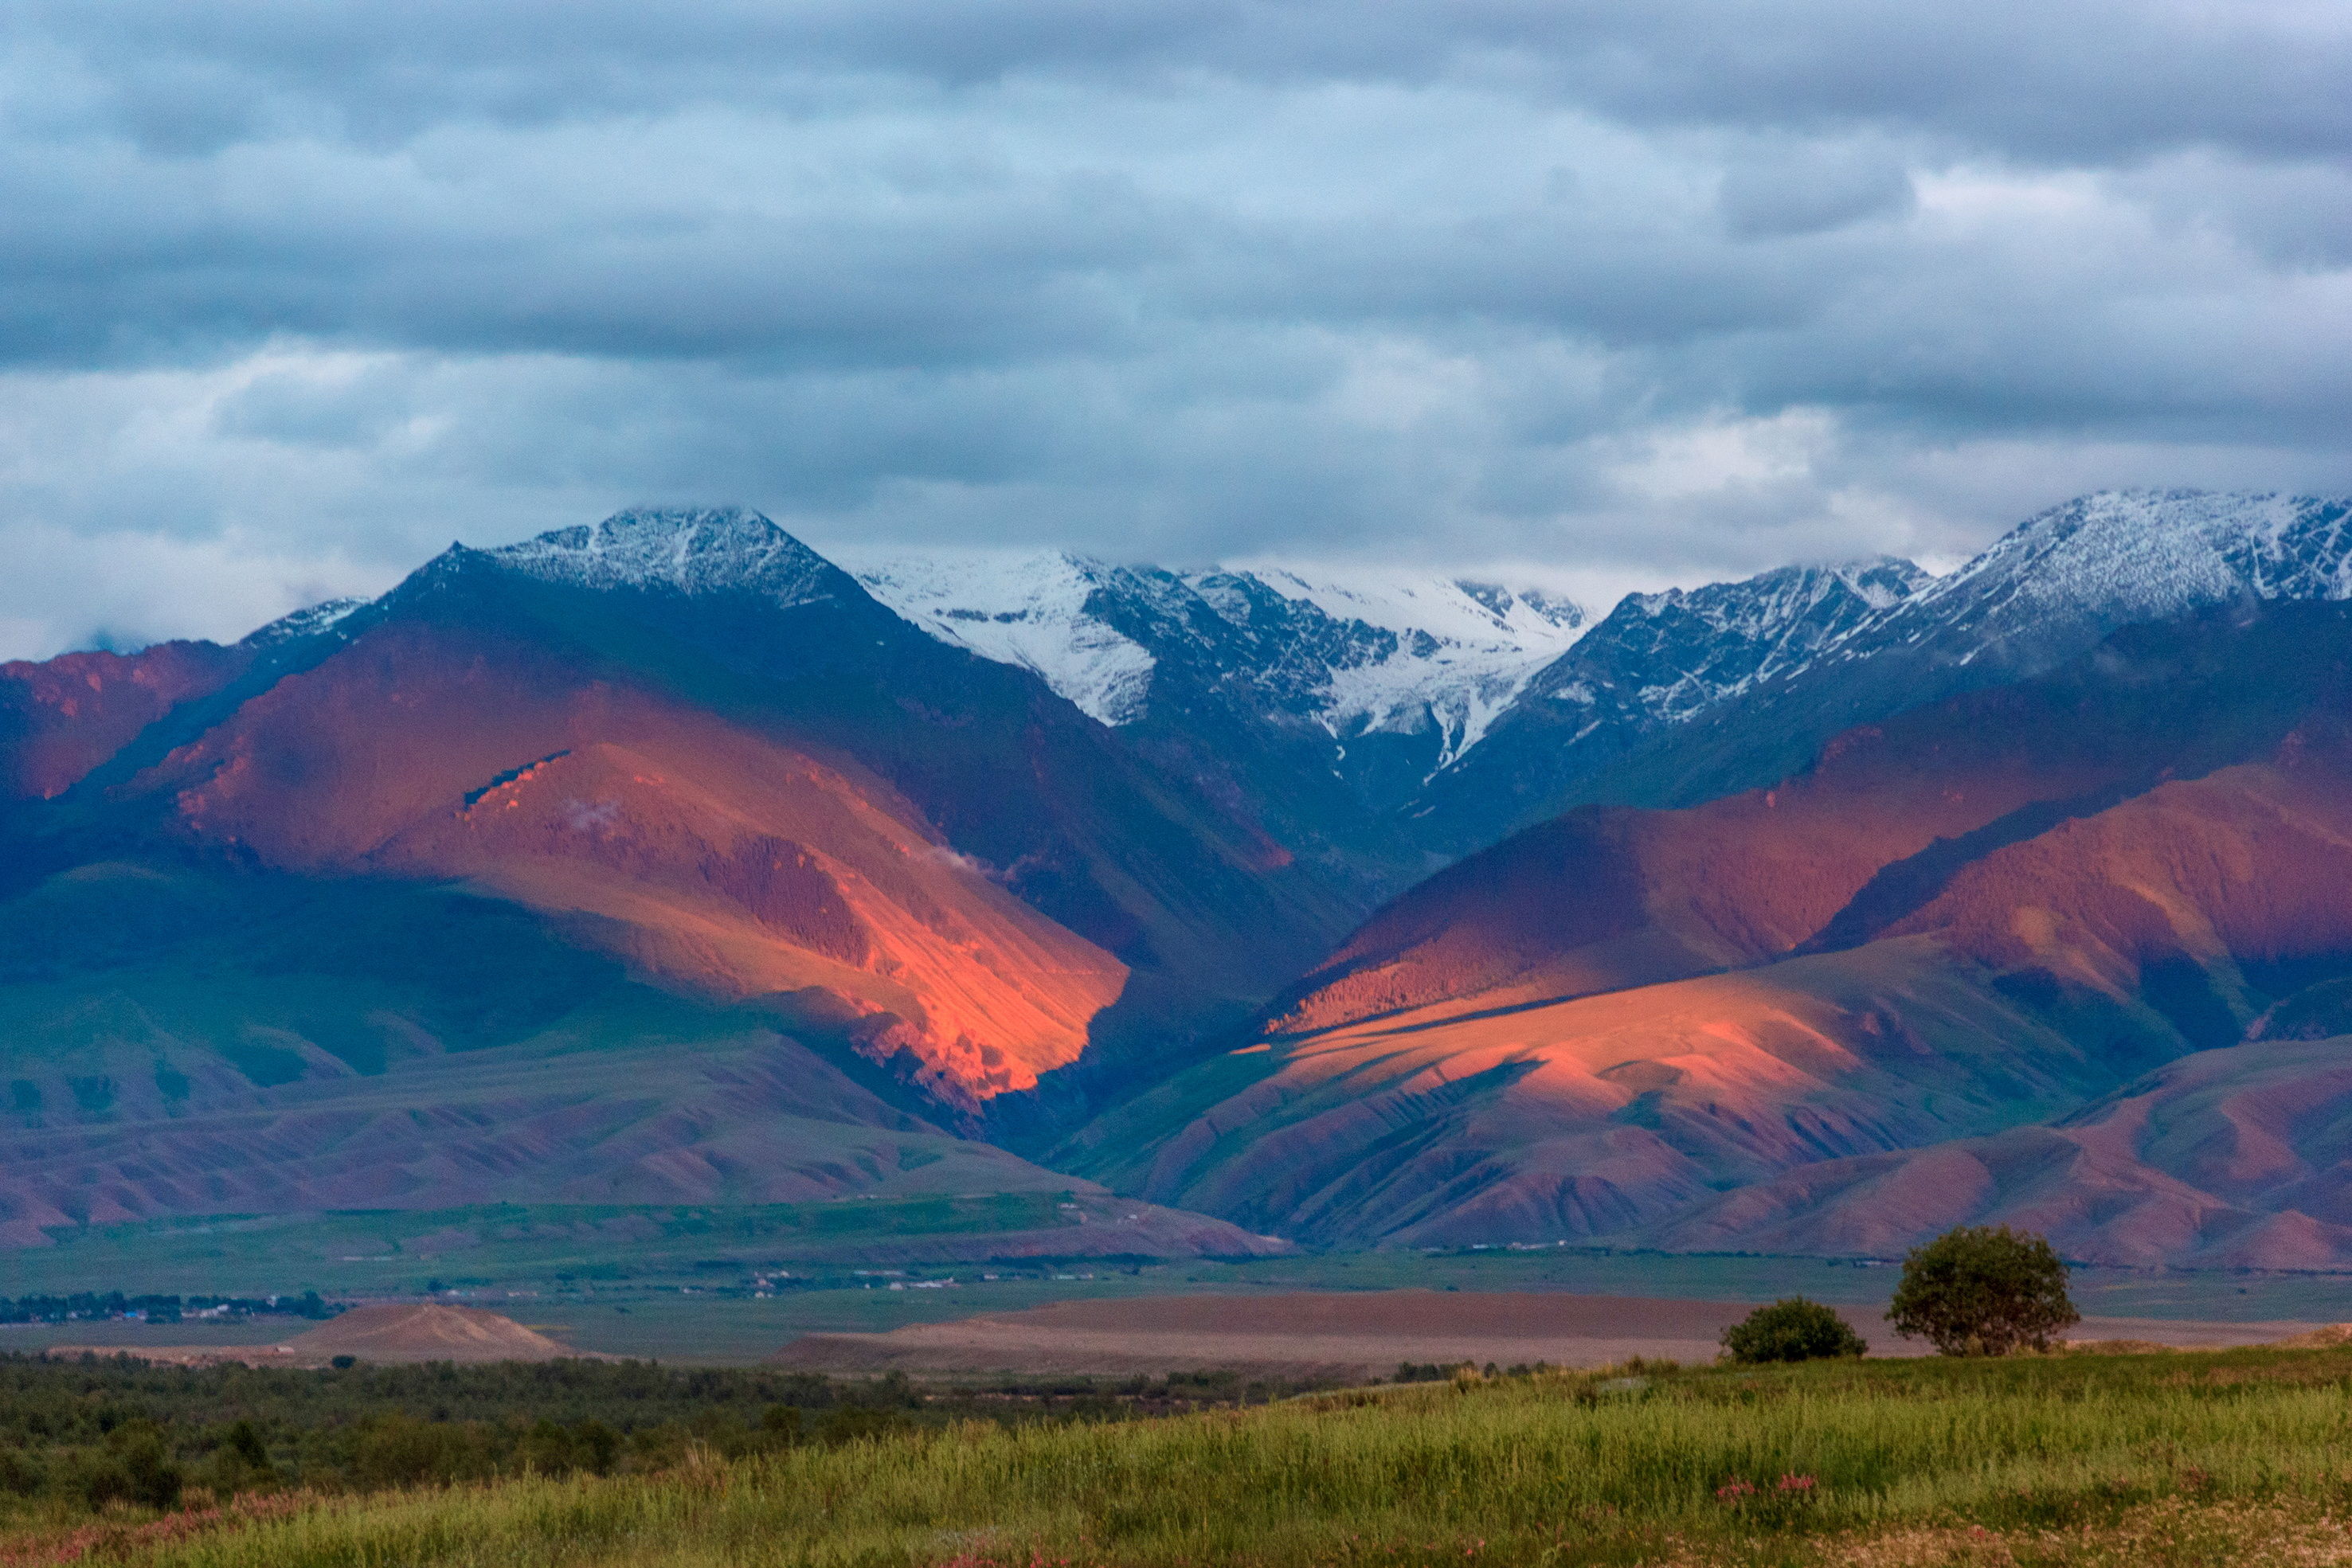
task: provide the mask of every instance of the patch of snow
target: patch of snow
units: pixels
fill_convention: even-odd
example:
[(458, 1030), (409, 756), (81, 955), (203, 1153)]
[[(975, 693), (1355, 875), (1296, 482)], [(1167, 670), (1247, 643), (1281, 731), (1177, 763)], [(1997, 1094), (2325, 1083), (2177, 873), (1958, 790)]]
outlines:
[(297, 610), (252, 632), (242, 641), (249, 645), (262, 647), (272, 646), (326, 631), (373, 601), (366, 598), (352, 597), (334, 599)]
[(2003, 608), (2059, 601), (2105, 605), (2132, 620), (2161, 618), (2250, 591), (2265, 598), (2347, 598), (2346, 503), (2280, 495), (2137, 490), (2097, 492), (2031, 518), (1921, 598), (1922, 608), (1990, 591)]
[(1089, 596), (1124, 576), (1120, 570), (1064, 550), (1021, 552), (946, 549), (918, 554), (835, 550), (836, 558), (876, 599), (939, 640), (1037, 674), (1050, 688), (1103, 724), (1117, 726), (1141, 716), (1156, 662), (1150, 652), (1088, 612)]
[(1394, 572), (1291, 567), (1269, 562), (1219, 569), (1237, 575), (1247, 574), (1286, 599), (1313, 603), (1336, 620), (1354, 620), (1406, 635), (1420, 632), (1461, 646), (1551, 646), (1556, 653), (1573, 642), (1587, 618), (1581, 606), (1535, 589), (1515, 590), (1497, 584)]
[(1415, 574), (1259, 564), (1226, 570), (1221, 575), (1248, 578), (1287, 601), (1312, 606), (1336, 622), (1359, 623), (1394, 633), (1393, 650), (1380, 657), (1338, 662), (1329, 670), (1329, 703), (1320, 719), (1336, 735), (1414, 730), (1434, 722), (1443, 738), (1437, 767), (1445, 768), (1475, 745), (1537, 674), (1575, 643), (1588, 624), (1582, 607), (1539, 590)]
[(1130, 723), (1144, 714), (1159, 658), (1208, 612), (1264, 656), (1232, 673), (1258, 686), (1268, 707), (1300, 713), (1337, 736), (1439, 727), (1446, 761), (1475, 743), (1534, 674), (1576, 641), (1586, 622), (1581, 608), (1543, 591), (1407, 573), (1338, 572), (1274, 563), (1181, 572), (1115, 565), (1066, 551), (955, 549), (867, 551), (853, 548), (835, 553), (868, 592), (934, 637), (1029, 671), (1106, 725)]

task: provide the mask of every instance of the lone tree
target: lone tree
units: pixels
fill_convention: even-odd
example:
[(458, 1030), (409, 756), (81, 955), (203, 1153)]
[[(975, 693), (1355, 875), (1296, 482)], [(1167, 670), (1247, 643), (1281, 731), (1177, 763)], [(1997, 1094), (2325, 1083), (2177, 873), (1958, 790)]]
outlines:
[(1886, 1317), (1905, 1337), (1926, 1337), (1942, 1354), (1999, 1356), (2024, 1348), (2048, 1350), (2056, 1333), (2081, 1321), (2067, 1291), (2067, 1269), (2044, 1238), (2002, 1227), (1958, 1227), (1910, 1252)]
[(1863, 1355), (1867, 1346), (1855, 1331), (1832, 1309), (1802, 1297), (1790, 1297), (1755, 1310), (1742, 1322), (1725, 1330), (1720, 1341), (1732, 1360), (1745, 1364), (1791, 1362)]

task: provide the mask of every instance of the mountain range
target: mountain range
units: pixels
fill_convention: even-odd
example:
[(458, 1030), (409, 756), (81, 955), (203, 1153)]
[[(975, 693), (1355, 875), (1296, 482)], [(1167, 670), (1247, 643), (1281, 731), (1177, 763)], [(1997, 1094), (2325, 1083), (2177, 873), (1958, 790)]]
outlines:
[(188, 1216), (534, 1204), (785, 1203), (846, 1195), (1068, 1191), (1122, 1218), (1070, 1246), (1131, 1252), (1606, 1239), (1664, 1249), (1885, 1255), (1960, 1218), (2031, 1222), (2074, 1256), (2116, 1261), (2305, 1268), (2352, 1264), (2340, 1036), (2352, 1023), (2352, 507), (2337, 499), (2136, 491), (2087, 497), (2032, 518), (1946, 577), (1890, 558), (1803, 567), (1587, 610), (1530, 585), (1263, 564), (1175, 570), (1052, 553), (819, 554), (755, 513), (638, 510), (492, 550), (452, 547), (380, 599), (314, 606), (229, 645), (182, 643), (0, 667), (0, 1241), (36, 1246), (75, 1227)]

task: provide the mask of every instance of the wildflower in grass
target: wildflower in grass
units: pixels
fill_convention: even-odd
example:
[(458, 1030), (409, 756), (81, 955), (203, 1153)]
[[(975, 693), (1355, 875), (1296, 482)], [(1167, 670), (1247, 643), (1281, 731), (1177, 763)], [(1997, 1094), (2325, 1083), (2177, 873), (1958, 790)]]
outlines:
[(1816, 1478), (1809, 1474), (1802, 1475), (1788, 1473), (1782, 1475), (1778, 1481), (1776, 1490), (1784, 1494), (1798, 1496), (1810, 1496), (1815, 1490), (1817, 1483)]
[(1745, 1499), (1756, 1494), (1758, 1489), (1743, 1479), (1733, 1478), (1729, 1482), (1717, 1488), (1715, 1494), (1718, 1501), (1729, 1506), (1737, 1506)]

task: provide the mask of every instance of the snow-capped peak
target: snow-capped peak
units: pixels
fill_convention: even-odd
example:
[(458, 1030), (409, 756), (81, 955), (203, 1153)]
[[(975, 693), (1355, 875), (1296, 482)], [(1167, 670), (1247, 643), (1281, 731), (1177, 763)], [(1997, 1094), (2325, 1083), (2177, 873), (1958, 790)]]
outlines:
[(2198, 603), (2246, 591), (2268, 598), (2343, 598), (2352, 591), (2352, 559), (2347, 559), (2347, 504), (2344, 499), (2177, 490), (2122, 490), (2094, 493), (2050, 509), (2021, 524), (1924, 597), (1923, 606), (1970, 593), (1993, 579), (2030, 580), (2035, 598), (2106, 603), (2136, 616), (2176, 613)]
[(1875, 555), (1844, 562), (1778, 568), (1746, 580), (1628, 595), (1622, 607), (1651, 616), (1671, 610), (1684, 611), (1721, 630), (1754, 634), (1789, 626), (1829, 596), (1843, 591), (1853, 597), (1846, 601), (1875, 613), (1907, 599), (1935, 579), (1908, 559)]
[(1622, 711), (1644, 724), (1676, 723), (1767, 682), (1792, 674), (1863, 627), (1870, 627), (1935, 579), (1911, 561), (1889, 557), (1874, 557), (1838, 563), (1779, 568), (1745, 580), (1627, 595), (1574, 650), (1530, 682), (1529, 699), (1589, 714)]
[(762, 515), (744, 508), (631, 508), (596, 523), (557, 529), (485, 553), (504, 566), (553, 581), (591, 588), (667, 586), (688, 594), (741, 591), (756, 591), (786, 607), (832, 597), (837, 569)]
[(2329, 600), (2352, 599), (2352, 499), (2280, 495), (2145, 489), (2098, 492), (2066, 502), (2026, 520), (1956, 571), (1927, 586), (1840, 650), (1842, 659), (1866, 657), (1891, 644), (1927, 644), (1954, 663), (2030, 668), (2067, 654), (2125, 624), (2166, 619), (2246, 598)]

